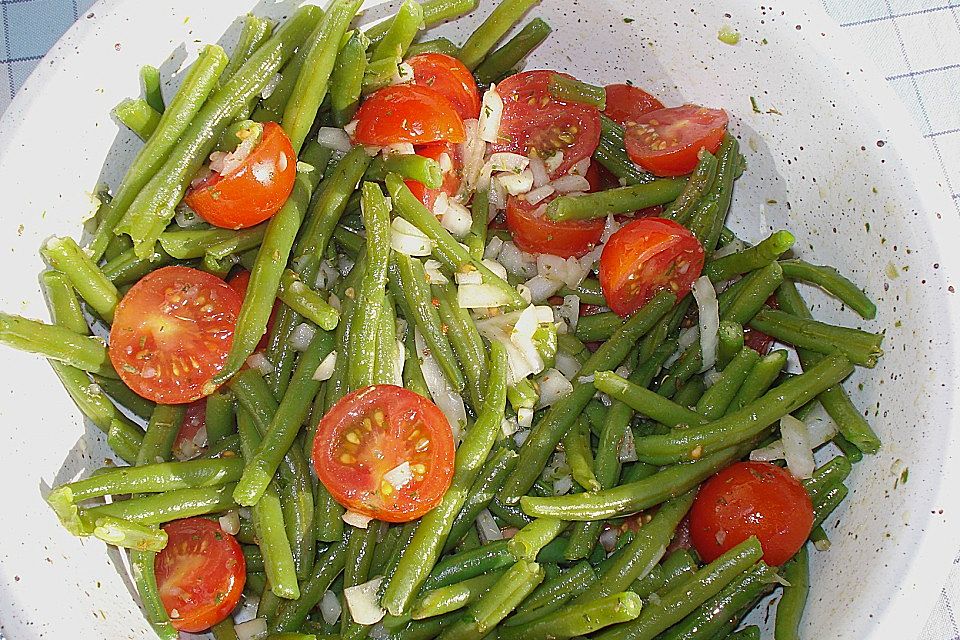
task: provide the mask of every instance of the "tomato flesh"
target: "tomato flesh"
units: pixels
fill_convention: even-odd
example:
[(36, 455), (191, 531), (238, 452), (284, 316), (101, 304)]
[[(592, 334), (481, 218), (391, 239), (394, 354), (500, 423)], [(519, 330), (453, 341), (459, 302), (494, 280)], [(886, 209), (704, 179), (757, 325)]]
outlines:
[(545, 207), (552, 197), (532, 206), (523, 196), (508, 198), (506, 213), (507, 225), (517, 246), (527, 253), (545, 253), (565, 257), (580, 257), (587, 253), (600, 241), (605, 224), (605, 219), (553, 221), (544, 216)]
[(649, 217), (635, 219), (615, 232), (607, 242), (601, 255), (599, 278), (606, 299), (610, 308), (622, 317), (628, 316), (648, 302), (658, 291), (667, 290), (674, 292), (679, 300), (690, 291), (692, 284), (700, 275), (704, 262), (704, 251), (695, 236), (686, 228), (671, 220)]
[(500, 140), (492, 146), (492, 152), (513, 152), (529, 156), (536, 155), (545, 161), (559, 151), (563, 154), (562, 160), (550, 175), (551, 179), (566, 174), (576, 163), (592, 155), (598, 144), (600, 136), (600, 117), (598, 109), (579, 103), (567, 103), (552, 97), (548, 89), (550, 78), (557, 72), (544, 70), (517, 73), (498, 84), (497, 90), (504, 103), (499, 133)]
[(480, 111), (480, 98), (476, 83), (469, 69), (458, 59), (442, 53), (425, 53), (411, 57), (406, 61), (414, 71), (414, 84), (430, 88), (447, 98), (463, 120), (476, 119)]
[(459, 191), (462, 179), (462, 164), (460, 155), (457, 147), (449, 142), (439, 142), (416, 147), (417, 155), (427, 157), (437, 161), (442, 166), (447, 163), (441, 158), (445, 153), (450, 164), (450, 169), (443, 172), (443, 183), (439, 189), (431, 189), (417, 181), (405, 179), (405, 183), (411, 191), (429, 210), (433, 210), (435, 202), (442, 192), (454, 197)]
[(357, 125), (353, 140), (362, 145), (383, 146), (400, 143), (425, 144), (444, 140), (454, 143), (464, 142), (466, 134), (462, 120), (450, 100), (431, 88), (417, 85), (395, 85), (378, 90), (364, 101), (357, 113)]
[[(455, 452), (451, 428), (442, 412), (429, 400), (407, 389), (391, 385), (376, 385), (361, 389), (345, 396), (320, 420), (313, 446), (313, 465), (319, 478), (338, 502), (353, 511), (388, 522), (404, 522), (416, 519), (439, 504), (452, 479)], [(392, 472), (404, 463), (409, 463), (409, 477), (398, 479)]]
[(224, 532), (216, 521), (195, 517), (166, 523), (163, 527), (168, 536), (167, 546), (157, 554), (154, 564), (160, 598), (176, 630), (192, 633), (201, 632), (224, 620), (238, 604), (245, 584), (246, 574), (245, 559), (240, 546), (234, 537)]
[(626, 151), (633, 162), (658, 176), (676, 176), (690, 174), (697, 165), (700, 148), (715, 154), (727, 131), (728, 115), (723, 109), (712, 109), (695, 105), (685, 105), (645, 113), (636, 120), (635, 124), (627, 128), (625, 136)]
[(625, 84), (613, 84), (605, 87), (606, 96), (605, 115), (622, 125), (626, 126), (634, 124), (640, 117), (649, 112), (663, 109), (664, 105), (655, 97), (636, 86)]
[(110, 336), (109, 353), (111, 361), (119, 376), (133, 391), (152, 401), (167, 404), (181, 404), (196, 401), (213, 391), (209, 387), (210, 380), (222, 370), (232, 343), (236, 321), (241, 305), (241, 297), (221, 279), (199, 270), (180, 266), (168, 266), (152, 272), (136, 283), (118, 304)]
[(176, 457), (180, 460), (186, 460), (196, 457), (202, 453), (201, 448), (195, 442), (197, 434), (205, 427), (206, 398), (190, 403), (186, 408), (183, 420), (174, 442), (173, 449)]
[(212, 225), (232, 229), (240, 229), (256, 225), (273, 216), (285, 202), (293, 188), (296, 176), (296, 154), (288, 137), (278, 124), (266, 121), (263, 125), (263, 133), (261, 141), (238, 167), (223, 175), (215, 173), (199, 185), (191, 189), (185, 196), (185, 203)]
[(702, 485), (690, 513), (690, 531), (692, 542), (703, 560), (709, 562), (754, 535), (762, 544), (764, 561), (771, 566), (779, 566), (791, 558), (807, 540), (812, 529), (813, 509), (809, 496), (803, 486), (786, 470), (768, 462), (739, 462), (718, 473)]

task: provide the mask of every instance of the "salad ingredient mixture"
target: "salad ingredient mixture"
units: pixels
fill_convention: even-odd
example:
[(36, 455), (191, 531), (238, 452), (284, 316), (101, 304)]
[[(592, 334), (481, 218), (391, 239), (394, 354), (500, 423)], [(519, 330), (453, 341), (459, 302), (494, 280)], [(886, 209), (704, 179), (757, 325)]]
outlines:
[[(168, 99), (157, 69), (144, 66), (145, 98), (125, 101), (115, 112), (145, 142), (119, 185), (104, 194), (89, 244), (54, 237), (40, 250), (50, 269), (41, 275), (51, 323), (0, 313), (0, 343), (45, 356), (81, 412), (103, 432), (116, 457), (91, 476), (53, 487), (46, 499), (69, 532), (127, 549), (145, 616), (162, 639), (210, 629), (217, 639), (283, 638), (720, 639), (760, 636), (757, 627), (740, 625), (766, 595), (780, 589), (774, 637), (795, 639), (810, 586), (808, 542), (820, 552), (830, 548), (824, 522), (845, 498), (851, 467), (881, 443), (842, 384), (856, 367), (875, 367), (883, 335), (815, 320), (797, 285), (817, 286), (869, 321), (877, 315), (873, 301), (837, 271), (790, 255), (796, 238), (785, 229), (748, 244), (727, 227), (737, 178), (748, 168), (726, 110), (690, 104), (668, 106), (633, 84), (596, 85), (550, 69), (524, 69), (526, 56), (551, 33), (546, 21), (535, 17), (500, 46), (536, 0), (503, 0), (462, 45), (423, 35), (420, 29), (471, 11), (476, 0), (404, 0), (395, 16), (366, 28), (354, 26), (360, 0), (334, 0), (327, 10), (302, 6), (281, 24), (248, 14), (232, 57), (215, 45), (205, 47)], [(746, 237), (768, 235), (746, 210), (734, 218)]]

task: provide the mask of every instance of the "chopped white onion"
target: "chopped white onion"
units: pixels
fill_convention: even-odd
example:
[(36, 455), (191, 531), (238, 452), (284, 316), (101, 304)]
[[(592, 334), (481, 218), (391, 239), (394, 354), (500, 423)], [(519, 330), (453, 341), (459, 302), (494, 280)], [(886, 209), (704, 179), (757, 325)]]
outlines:
[(607, 553), (611, 552), (615, 549), (619, 536), (616, 528), (611, 527), (602, 532), (599, 538), (599, 542)]
[(343, 311), (342, 310), (342, 304), (340, 299), (335, 293), (331, 293), (328, 297), (328, 303), (335, 309), (339, 312)]
[(246, 362), (249, 367), (257, 371), (263, 375), (268, 375), (274, 371), (274, 365), (268, 360), (264, 354), (257, 352), (247, 358)]
[(502, 533), (489, 509), (484, 509), (477, 515), (476, 524), (480, 538), (483, 544), (503, 539)]
[(457, 238), (463, 238), (471, 231), (472, 219), (471, 212), (463, 205), (455, 199), (447, 199), (447, 206), (441, 218), (441, 225)]
[(497, 259), (504, 244), (503, 240), (496, 236), (492, 236), (486, 246), (483, 255), (484, 259)]
[(444, 414), (448, 421), (452, 430), (455, 442), (459, 442), (462, 430), (466, 424), (466, 412), (463, 399), (453, 388), (445, 378), (435, 358), (427, 347), (420, 331), (415, 330), (415, 344), (425, 382), (434, 402)]
[(525, 282), (525, 286), (530, 290), (532, 298), (532, 302), (537, 303), (545, 302), (559, 291), (564, 285), (563, 281), (549, 277), (538, 275)]
[(573, 479), (571, 475), (566, 475), (557, 480), (553, 484), (553, 490), (555, 495), (566, 495), (573, 487)]
[(549, 406), (572, 393), (573, 387), (571, 383), (561, 372), (554, 368), (546, 370), (538, 379), (540, 393), (536, 407), (538, 409)]
[(373, 518), (353, 511), (347, 510), (342, 516), (342, 520), (349, 525), (359, 528), (366, 529), (368, 525)]
[(564, 155), (562, 151), (556, 151), (555, 153), (544, 160), (544, 164), (548, 174), (552, 174), (556, 172), (559, 167), (563, 162)]
[(313, 375), (312, 379), (318, 381), (325, 381), (331, 378), (335, 368), (337, 359), (337, 350), (332, 351), (323, 359)]
[(517, 196), (529, 192), (533, 185), (533, 178), (532, 173), (529, 169), (525, 169), (519, 173), (501, 173), (496, 176), (496, 181), (500, 183), (505, 190), (512, 196)]
[(591, 188), (589, 182), (584, 176), (569, 174), (553, 180), (550, 184), (559, 193), (585, 192)]
[(411, 65), (406, 62), (403, 62), (397, 66), (397, 71), (391, 80), (392, 85), (404, 84), (413, 81), (415, 77), (414, 71)]
[(469, 270), (467, 271), (460, 271), (454, 274), (455, 280), (458, 285), (480, 285), (483, 281), (482, 274), (476, 270)]
[(578, 325), (580, 310), (580, 299), (578, 295), (568, 295), (563, 297), (563, 303), (556, 308), (557, 315), (565, 322), (570, 332), (574, 332)]
[(352, 137), (355, 133), (359, 123), (359, 121), (355, 119), (350, 122), (343, 127), (344, 132), (349, 136)]
[(395, 217), (391, 223), (391, 234), (390, 238), (391, 248), (401, 254), (416, 257), (430, 255), (433, 249), (433, 242), (415, 226), (401, 217)]
[[(837, 434), (838, 430), (836, 424), (828, 418), (814, 418), (806, 423), (808, 441), (811, 449), (815, 449), (829, 441)], [(756, 461), (772, 461), (785, 459), (784, 444), (782, 440), (777, 440), (767, 446), (750, 452), (750, 459)]]
[(240, 529), (240, 519), (238, 511), (234, 509), (229, 511), (218, 519), (219, 525), (223, 531), (231, 535), (236, 535)]
[(517, 446), (520, 447), (523, 445), (528, 438), (530, 434), (530, 429), (522, 429), (514, 434), (514, 441)]
[(413, 480), (413, 473), (409, 461), (405, 461), (382, 475), (383, 479), (390, 483), (396, 489), (400, 489), (404, 487)]
[(747, 244), (736, 238), (729, 243), (718, 249), (712, 254), (711, 259), (718, 259), (742, 251), (747, 248)]
[(442, 174), (447, 174), (454, 170), (454, 166), (451, 158), (449, 154), (444, 152), (439, 155), (438, 161)]
[(501, 420), (501, 430), (504, 437), (510, 437), (518, 431), (519, 427), (517, 418), (508, 417)]
[(480, 112), (478, 126), (479, 135), (482, 140), (489, 143), (497, 142), (500, 128), (504, 105), (502, 99), (496, 90), (496, 86), (491, 84), (490, 88), (483, 95)]
[(530, 162), (529, 158), (520, 154), (508, 152), (498, 152), (491, 155), (489, 161), (492, 172), (506, 172), (518, 174), (528, 168)]
[(604, 244), (620, 229), (621, 225), (616, 220), (612, 214), (608, 214), (604, 229), (601, 236), (601, 244)]
[(488, 203), (490, 208), (488, 220), (492, 220), (498, 212), (506, 209), (507, 203), (507, 192), (500, 181), (493, 181), (488, 192)]
[(333, 591), (326, 590), (320, 602), (320, 609), (324, 622), (329, 625), (333, 625), (340, 617), (342, 609), (339, 599)]
[(347, 130), (333, 127), (322, 127), (318, 130), (317, 139), (320, 146), (344, 153), (348, 152), (353, 147)]
[(494, 259), (485, 258), (480, 262), (484, 265), (500, 278), (506, 281), (508, 277), (507, 271), (503, 265)]
[(480, 173), (484, 165), (484, 159), (486, 148), (486, 144), (479, 134), (478, 121), (473, 119), (464, 120), (465, 134), (465, 141), (461, 143), (459, 149), (463, 164), (463, 180), (459, 191), (459, 195), (467, 195), (473, 192), (476, 188)]
[(629, 425), (628, 425), (625, 431), (623, 440), (619, 451), (618, 458), (621, 463), (638, 461), (638, 459), (633, 432)]
[(547, 254), (542, 254), (537, 257), (537, 264), (538, 274), (560, 280), (569, 288), (574, 289), (589, 275), (590, 265), (586, 264), (575, 258), (569, 258), (565, 259)]
[(187, 229), (195, 227), (204, 223), (204, 219), (202, 218), (182, 200), (176, 207), (175, 220), (178, 227)]
[(500, 307), (510, 304), (513, 300), (511, 295), (500, 287), (492, 284), (467, 284), (459, 287), (457, 293), (458, 307), (468, 309), (480, 309)]
[(555, 364), (556, 368), (568, 379), (573, 379), (582, 367), (579, 361), (571, 355), (561, 351), (557, 351)]
[(386, 613), (380, 606), (378, 596), (378, 591), (383, 579), (381, 576), (358, 585), (344, 588), (343, 593), (351, 615), (354, 621), (362, 625), (372, 625), (381, 621)]
[(511, 275), (528, 279), (538, 274), (537, 273), (536, 257), (522, 251), (512, 242), (507, 242), (503, 243), (498, 260), (507, 270)]
[(576, 163), (569, 170), (568, 174), (573, 175), (586, 176), (591, 164), (591, 157), (587, 156)]
[(315, 288), (322, 290), (329, 288), (339, 279), (339, 273), (334, 267), (330, 260), (324, 260), (320, 262), (317, 276), (314, 283)]
[(534, 411), (531, 407), (520, 407), (517, 411), (517, 421), (518, 427), (528, 429), (532, 427)]
[(806, 424), (789, 414), (783, 417), (780, 421), (781, 436), (786, 463), (789, 470), (797, 479), (810, 478), (815, 468), (815, 463)]
[(700, 373), (712, 368), (716, 362), (718, 342), (718, 334), (720, 318), (716, 292), (708, 276), (702, 276), (693, 283), (692, 292), (698, 307), (698, 322), (702, 361)]
[(303, 352), (307, 350), (316, 333), (316, 328), (308, 323), (301, 323), (293, 329), (288, 340), (293, 349), (299, 352)]
[[(533, 189), (526, 194), (526, 199), (530, 205), (535, 206), (553, 194), (556, 190), (553, 186), (546, 184)], [(537, 183), (534, 179), (534, 185)]]
[(425, 260), (424, 265), (425, 273), (430, 284), (444, 284), (449, 282), (448, 278), (440, 271), (442, 264), (435, 260)]
[(534, 155), (529, 158), (529, 165), (534, 177), (534, 187), (544, 187), (549, 181), (549, 176), (543, 161), (538, 156)]
[(234, 630), (239, 640), (260, 640), (268, 635), (267, 619), (257, 617), (234, 626)]

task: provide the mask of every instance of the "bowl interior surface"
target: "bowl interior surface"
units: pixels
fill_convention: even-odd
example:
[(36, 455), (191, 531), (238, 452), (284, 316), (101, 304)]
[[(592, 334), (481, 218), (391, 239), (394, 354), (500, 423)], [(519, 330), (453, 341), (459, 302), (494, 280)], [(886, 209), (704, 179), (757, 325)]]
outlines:
[[(905, 112), (815, 7), (808, 12), (765, 8), (753, 2), (702, 3), (547, 0), (536, 10), (555, 30), (526, 68), (550, 67), (598, 84), (631, 81), (671, 104), (693, 102), (726, 108), (749, 168), (737, 185), (731, 225), (745, 240), (756, 241), (783, 227), (797, 235), (796, 255), (812, 262), (838, 266), (879, 304), (878, 320), (865, 323), (818, 291), (803, 288), (819, 319), (886, 332), (885, 356), (875, 370), (859, 370), (845, 386), (884, 440), (882, 451), (854, 468), (850, 497), (828, 524), (831, 550), (813, 555), (813, 585), (804, 622), (805, 636), (822, 638), (913, 637), (924, 620), (954, 551), (948, 525), (960, 498), (944, 491), (956, 478), (954, 385), (958, 362), (954, 345), (958, 260), (944, 245), (958, 234), (945, 199), (924, 177), (918, 137), (904, 127)], [(139, 143), (111, 119), (110, 109), (123, 98), (138, 94), (137, 69), (143, 63), (159, 65), (166, 79), (195, 57), (198, 42), (220, 41), (230, 49), (238, 31), (234, 17), (246, 9), (281, 17), (293, 3), (171, 0), (162, 4), (117, 0), (99, 3), (73, 28), (27, 84), (0, 124), (0, 174), (7, 210), (0, 218), (0, 266), (8, 275), (0, 292), (0, 308), (38, 318), (48, 317), (36, 277), (43, 266), (36, 249), (53, 234), (79, 235), (80, 225), (92, 208), (88, 194), (100, 180), (115, 186)], [(152, 638), (133, 597), (121, 554), (95, 540), (73, 538), (61, 529), (42, 499), (49, 486), (89, 473), (111, 456), (96, 428), (84, 423), (45, 361), (4, 349), (7, 400), (0, 404), (0, 420), (8, 430), (6, 463), (0, 467), (0, 485), (11, 490), (5, 525), (0, 528), (0, 631), (16, 640), (48, 637)], [(434, 30), (458, 41), (492, 6), (486, 0), (476, 14)], [(719, 42), (716, 32), (726, 24), (742, 33), (737, 47)], [(393, 11), (392, 4), (369, 7), (363, 21), (371, 22)], [(169, 96), (179, 78), (164, 88)]]

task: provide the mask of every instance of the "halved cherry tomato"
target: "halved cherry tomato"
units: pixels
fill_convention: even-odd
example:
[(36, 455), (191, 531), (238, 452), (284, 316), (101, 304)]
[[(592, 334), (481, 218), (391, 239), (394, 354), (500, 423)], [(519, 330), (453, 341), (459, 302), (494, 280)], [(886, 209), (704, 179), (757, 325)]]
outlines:
[(464, 142), (466, 136), (463, 122), (452, 103), (440, 93), (427, 87), (416, 85), (395, 85), (378, 90), (364, 101), (357, 113), (357, 126), (354, 136), (355, 142), (365, 145), (382, 146), (399, 143), (423, 144), (445, 140), (454, 143)]
[[(416, 519), (439, 504), (452, 479), (455, 452), (452, 432), (445, 416), (433, 403), (416, 393), (394, 385), (377, 385), (363, 388), (344, 397), (320, 420), (313, 446), (313, 466), (319, 478), (338, 502), (353, 511), (389, 522), (404, 522)], [(411, 478), (392, 482), (385, 476), (407, 462)]]
[(110, 335), (109, 352), (111, 362), (122, 380), (136, 393), (153, 401), (166, 404), (184, 404), (200, 399), (210, 392), (206, 387), (212, 378), (221, 371), (232, 343), (236, 321), (242, 302), (240, 296), (221, 279), (199, 270), (181, 266), (168, 266), (152, 272), (135, 284), (118, 304)]
[(725, 552), (752, 536), (756, 536), (761, 543), (764, 561), (771, 566), (781, 565), (793, 556), (807, 540), (813, 524), (813, 507), (809, 496), (803, 486), (786, 470), (768, 462), (739, 462), (718, 473), (702, 485), (689, 515), (691, 539), (698, 553), (705, 562), (711, 562)]
[(660, 218), (639, 218), (625, 225), (613, 234), (606, 244), (601, 255), (599, 278), (604, 295), (611, 309), (624, 318), (645, 304), (658, 292), (665, 289), (675, 293), (678, 300), (688, 293), (693, 283), (700, 275), (704, 262), (704, 252), (696, 237), (676, 222)]
[(216, 521), (194, 517), (168, 523), (162, 526), (168, 537), (167, 546), (157, 554), (154, 564), (160, 598), (176, 629), (191, 633), (201, 632), (224, 620), (238, 604), (245, 584), (246, 574), (245, 560), (241, 547), (233, 536), (224, 532)]
[(728, 116), (724, 110), (712, 109), (695, 105), (686, 105), (678, 107), (667, 108), (649, 112), (637, 119), (636, 124), (628, 128), (625, 135), (625, 147), (631, 159), (640, 166), (658, 176), (676, 176), (689, 174), (696, 166), (700, 149), (715, 153), (720, 146), (727, 128)]
[(563, 152), (562, 160), (550, 176), (552, 178), (566, 174), (574, 164), (592, 155), (597, 146), (600, 136), (600, 118), (598, 109), (579, 103), (567, 103), (552, 97), (548, 89), (550, 78), (557, 72), (544, 70), (517, 73), (498, 84), (497, 90), (504, 103), (499, 133), (500, 141), (492, 145), (492, 152), (514, 152), (529, 156), (535, 154), (545, 160), (558, 152)]
[(443, 183), (439, 189), (429, 189), (419, 182), (412, 180), (406, 180), (405, 183), (411, 191), (428, 209), (432, 211), (434, 204), (441, 193), (445, 193), (449, 196), (455, 195), (459, 190), (462, 177), (462, 162), (457, 146), (448, 142), (438, 142), (416, 147), (416, 154), (433, 159), (443, 166), (447, 163), (441, 158), (445, 153), (451, 167), (443, 173)]
[[(249, 271), (245, 269), (241, 269), (234, 274), (228, 277), (227, 284), (232, 288), (240, 295), (241, 299), (245, 299), (251, 275)], [(267, 323), (266, 331), (259, 341), (255, 351), (260, 352), (265, 351), (268, 347), (269, 340), (272, 333), (277, 314), (281, 304), (278, 298), (274, 303), (272, 311)]]
[(205, 426), (206, 399), (204, 398), (186, 406), (184, 417), (174, 442), (173, 449), (178, 459), (183, 460), (193, 458), (200, 454), (201, 450), (196, 444), (195, 439), (197, 435)]
[(480, 111), (480, 98), (475, 80), (468, 68), (456, 58), (442, 53), (426, 53), (411, 57), (406, 62), (412, 67), (414, 74), (414, 84), (430, 88), (438, 92), (449, 100), (463, 120), (477, 119)]
[(507, 225), (517, 246), (529, 253), (543, 253), (566, 257), (579, 257), (589, 252), (600, 240), (606, 222), (603, 218), (587, 220), (552, 221), (544, 216), (545, 205), (553, 198), (549, 198), (533, 206), (522, 196), (508, 198), (506, 216)]
[(264, 122), (261, 141), (251, 152), (240, 166), (224, 175), (214, 173), (199, 185), (189, 190), (184, 199), (187, 204), (210, 224), (223, 228), (238, 229), (254, 226), (273, 216), (285, 202), (293, 188), (296, 175), (296, 154), (288, 137), (278, 123)]
[(608, 117), (624, 126), (635, 123), (642, 115), (652, 111), (663, 109), (664, 105), (655, 97), (636, 86), (625, 84), (613, 84), (605, 87), (606, 95), (606, 104), (604, 112)]

